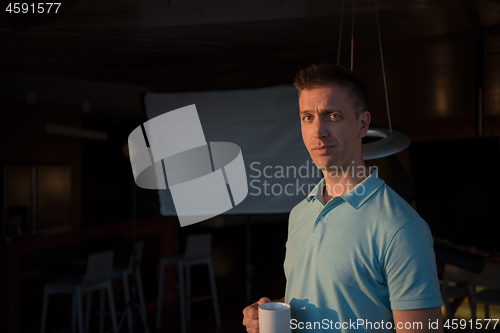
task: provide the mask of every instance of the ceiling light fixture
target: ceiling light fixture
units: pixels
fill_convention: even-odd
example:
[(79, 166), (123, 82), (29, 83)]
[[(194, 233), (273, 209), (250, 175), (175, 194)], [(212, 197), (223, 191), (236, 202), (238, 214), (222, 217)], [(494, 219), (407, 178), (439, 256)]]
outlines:
[[(376, 18), (380, 52), (381, 57), (382, 69), (388, 120), (389, 125), (389, 129), (379, 128), (369, 128), (366, 137), (371, 137), (382, 138), (374, 142), (366, 143), (362, 145), (363, 159), (366, 160), (374, 159), (392, 155), (404, 150), (410, 145), (411, 141), (407, 136), (398, 131), (392, 130), (386, 80), (381, 39), (378, 12), (377, 0), (375, 0), (375, 6)], [(352, 18), (351, 41), (351, 70), (353, 70), (354, 37), (354, 0), (352, 0)], [(337, 60), (337, 65), (339, 64), (340, 58), (340, 48), (341, 44), (344, 9), (344, 0), (342, 1), (342, 10), (340, 28), (339, 44)]]
[(107, 140), (108, 136), (106, 132), (93, 130), (83, 129), (75, 127), (66, 126), (54, 124), (46, 124), (45, 128), (45, 132), (47, 133), (68, 136), (79, 138), (95, 140), (103, 141)]

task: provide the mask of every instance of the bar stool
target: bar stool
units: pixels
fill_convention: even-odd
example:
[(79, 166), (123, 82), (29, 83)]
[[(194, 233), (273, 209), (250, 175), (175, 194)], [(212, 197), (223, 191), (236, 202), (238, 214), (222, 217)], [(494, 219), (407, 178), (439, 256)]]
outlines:
[[(143, 289), (142, 284), (142, 280), (139, 265), (141, 263), (143, 255), (144, 241), (136, 242), (136, 263), (135, 267), (136, 279), (136, 286), (135, 286), (138, 295), (141, 312), (145, 322), (147, 322), (146, 312)], [(124, 267), (117, 266), (113, 267), (113, 270), (111, 276), (112, 279), (121, 279), (123, 284), (125, 300), (125, 305), (128, 305), (131, 300), (128, 279), (132, 274), (133, 266), (133, 258), (131, 254), (128, 266)], [(132, 317), (129, 309), (129, 313), (124, 313), (127, 317), (129, 329), (129, 333), (133, 331)]]
[[(484, 269), (479, 276), (477, 282), (476, 287), (481, 287), (477, 293), (475, 298), (471, 300), (475, 302), (474, 307), (477, 311), (477, 304), (482, 303), (484, 304), (484, 310), (485, 320), (490, 319), (495, 319), (490, 317), (489, 305), (500, 305), (500, 264), (493, 262), (488, 262), (488, 260)], [(491, 324), (494, 325), (493, 321)]]
[[(454, 317), (454, 313), (452, 306), (451, 299), (468, 297), (471, 314), (472, 322), (476, 323), (475, 291), (478, 275), (477, 274), (456, 266), (449, 264), (445, 264), (443, 275), (443, 282), (441, 285), (441, 291), (443, 302), (445, 306), (446, 314), (447, 319), (451, 321)], [(453, 282), (457, 286), (449, 285), (449, 282)], [(455, 332), (455, 328), (449, 331)], [(471, 331), (475, 331), (473, 327)]]
[(88, 326), (92, 292), (98, 290), (100, 291), (100, 327), (102, 333), (103, 324), (104, 296), (104, 291), (107, 290), (111, 315), (113, 330), (116, 330), (117, 326), (115, 308), (112, 288), (110, 279), (113, 265), (113, 251), (105, 251), (107, 252), (95, 253), (89, 255), (84, 278), (78, 277), (69, 278), (45, 284), (42, 307), (42, 313), (40, 333), (44, 333), (45, 330), (49, 295), (61, 293), (72, 295), (72, 331), (76, 332), (76, 317), (78, 321), (78, 332), (83, 333), (82, 293), (87, 293), (86, 316), (85, 320), (86, 324), (85, 331), (88, 332), (89, 324)]
[[(160, 261), (160, 274), (156, 325), (159, 329), (161, 325), (161, 317), (164, 275), (164, 267), (167, 265), (178, 265), (180, 297), (181, 325), (182, 332), (186, 333), (186, 308), (187, 310), (187, 319), (190, 320), (190, 283), (191, 285), (190, 269), (192, 266), (203, 265), (207, 265), (208, 269), (215, 315), (216, 324), (219, 328), (221, 326), (215, 279), (213, 269), (211, 254), (212, 244), (212, 237), (210, 233), (203, 234), (189, 235), (187, 238), (185, 252), (183, 256), (178, 256), (162, 257)], [(186, 281), (187, 287), (185, 291), (184, 287), (184, 267), (186, 270)]]

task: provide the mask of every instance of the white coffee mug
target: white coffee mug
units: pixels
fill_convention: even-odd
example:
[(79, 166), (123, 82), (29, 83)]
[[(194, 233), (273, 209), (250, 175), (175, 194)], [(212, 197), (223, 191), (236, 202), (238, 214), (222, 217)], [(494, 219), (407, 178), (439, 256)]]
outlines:
[(290, 323), (291, 317), (290, 305), (286, 303), (280, 302), (271, 302), (259, 305), (259, 333), (291, 333)]

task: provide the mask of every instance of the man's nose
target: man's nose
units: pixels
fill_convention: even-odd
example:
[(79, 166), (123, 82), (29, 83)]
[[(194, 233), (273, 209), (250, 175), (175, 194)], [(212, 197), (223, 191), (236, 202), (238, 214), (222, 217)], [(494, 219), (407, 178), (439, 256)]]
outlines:
[(313, 138), (318, 139), (324, 138), (328, 136), (328, 133), (326, 121), (316, 118), (313, 123)]

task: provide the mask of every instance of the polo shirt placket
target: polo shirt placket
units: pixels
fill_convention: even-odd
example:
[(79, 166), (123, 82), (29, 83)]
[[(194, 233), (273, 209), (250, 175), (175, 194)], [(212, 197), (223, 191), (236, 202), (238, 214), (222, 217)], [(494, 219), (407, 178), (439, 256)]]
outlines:
[[(323, 208), (320, 212), (316, 220), (310, 236), (310, 245), (316, 246), (321, 239), (326, 223), (333, 223), (333, 219), (331, 218), (334, 213), (335, 208), (344, 203), (345, 203), (344, 199), (340, 197), (335, 197), (330, 200)], [(317, 199), (312, 197), (312, 200), (317, 201), (319, 204), (324, 205)]]

